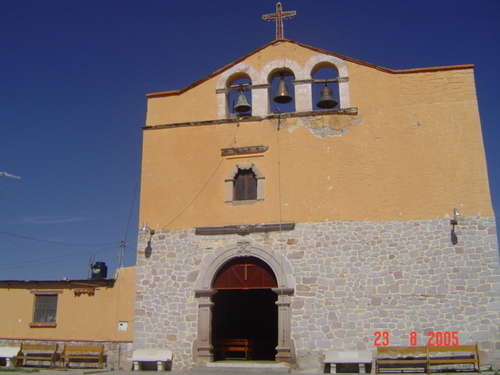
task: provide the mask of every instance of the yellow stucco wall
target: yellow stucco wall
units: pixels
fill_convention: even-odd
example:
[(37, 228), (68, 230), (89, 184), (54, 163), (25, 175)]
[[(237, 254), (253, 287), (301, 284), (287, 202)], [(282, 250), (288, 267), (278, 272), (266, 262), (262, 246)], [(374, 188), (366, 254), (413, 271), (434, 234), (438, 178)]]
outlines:
[[(319, 111), (312, 116), (282, 118), (278, 132), (278, 118), (170, 128), (154, 127), (158, 125), (217, 120), (217, 104), (215, 91), (218, 75), (214, 75), (178, 95), (150, 96), (146, 124), (150, 127), (144, 130), (140, 221), (147, 221), (150, 228), (187, 228), (199, 226), (290, 221), (299, 222), (430, 219), (451, 216), (455, 206), (464, 215), (493, 215), (488, 185), (485, 159), (472, 69), (463, 67), (401, 72), (393, 72), (346, 59), (349, 82), (350, 107), (358, 108), (358, 115), (322, 115)], [(264, 202), (241, 206), (225, 205), (225, 179), (235, 164), (254, 162), (265, 178)], [(302, 65), (318, 52), (292, 43), (277, 43), (259, 51), (241, 61), (257, 70), (274, 60), (287, 57)], [(270, 150), (259, 154), (236, 157), (221, 156), (221, 148), (253, 146), (266, 144)]]
[[(2, 284), (0, 288), (0, 339), (45, 340), (110, 341), (131, 342), (133, 338), (135, 289), (136, 277), (135, 267), (119, 269), (114, 287), (97, 287), (94, 295), (85, 294), (75, 295), (74, 288), (68, 288), (68, 283), (55, 281), (47, 282), (38, 282), (38, 286), (33, 283), (26, 284), (12, 284), (10, 288)], [(35, 296), (34, 292), (43, 292), (48, 290), (59, 292), (56, 320), (57, 327), (29, 327), (32, 322)], [(127, 322), (128, 326), (127, 331), (118, 331), (118, 322)], [(83, 285), (75, 287), (87, 287)]]
[[(198, 121), (213, 120), (217, 118), (217, 105), (215, 89), (219, 76), (216, 75), (203, 81), (192, 90), (188, 90), (179, 95), (174, 95), (167, 97), (150, 97), (148, 101), (148, 109), (146, 121), (146, 125), (151, 125)], [(267, 48), (263, 51), (249, 56), (244, 62), (256, 70), (260, 70), (271, 61), (278, 60), (282, 60), (293, 56), (294, 61), (302, 65), (311, 57), (318, 53), (293, 44), (283, 43), (278, 43)]]

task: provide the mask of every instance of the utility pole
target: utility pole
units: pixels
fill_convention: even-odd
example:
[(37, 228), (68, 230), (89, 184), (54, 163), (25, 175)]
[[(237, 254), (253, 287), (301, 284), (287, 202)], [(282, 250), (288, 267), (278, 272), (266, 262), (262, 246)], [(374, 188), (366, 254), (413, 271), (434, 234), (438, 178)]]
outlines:
[(121, 240), (120, 247), (121, 248), (119, 254), (119, 268), (123, 268), (124, 258), (124, 252), (125, 244), (124, 240)]

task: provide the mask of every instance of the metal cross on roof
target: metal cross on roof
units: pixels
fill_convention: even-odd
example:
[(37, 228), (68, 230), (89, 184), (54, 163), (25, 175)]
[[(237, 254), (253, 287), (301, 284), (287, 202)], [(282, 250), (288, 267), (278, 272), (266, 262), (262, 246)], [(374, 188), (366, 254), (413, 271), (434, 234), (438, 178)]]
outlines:
[(276, 21), (276, 39), (280, 39), (284, 38), (284, 33), (283, 20), (293, 18), (296, 16), (296, 11), (290, 11), (282, 12), (282, 5), (279, 1), (276, 5), (276, 13), (263, 15), (262, 19), (266, 21)]

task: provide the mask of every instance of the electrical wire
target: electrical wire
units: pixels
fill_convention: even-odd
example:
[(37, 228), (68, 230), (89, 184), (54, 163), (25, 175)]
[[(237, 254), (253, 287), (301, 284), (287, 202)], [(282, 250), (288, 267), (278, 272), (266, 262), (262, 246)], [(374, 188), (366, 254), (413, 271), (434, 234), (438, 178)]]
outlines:
[[(124, 252), (126, 245), (137, 242), (137, 239), (126, 242), (129, 230), (135, 204), (139, 182), (139, 179), (136, 179), (133, 196), (125, 231), (124, 240), (120, 241), (120, 243), (82, 244), (68, 243), (41, 239), (7, 232), (0, 230), (0, 234), (31, 241), (55, 245), (73, 247), (106, 247), (111, 246), (110, 248), (94, 251), (94, 253), (103, 253), (108, 251), (115, 250), (117, 246), (120, 247), (120, 252), (121, 262), (123, 262)], [(24, 259), (20, 262), (4, 263), (0, 265), (0, 270), (29, 268), (42, 266), (48, 264), (64, 262), (89, 256), (87, 252), (63, 256), (51, 257), (32, 260), (28, 260)]]
[[(119, 269), (123, 267), (123, 265), (125, 254), (125, 250), (126, 246), (125, 245), (131, 221), (137, 193), (139, 182), (139, 178), (136, 178), (136, 182), (132, 199), (132, 201), (126, 226), (125, 233), (123, 239), (120, 243), (120, 250), (118, 254), (119, 262), (118, 260), (118, 265)], [(139, 174), (140, 177), (140, 168), (138, 172)]]
[[(79, 252), (79, 253), (62, 256), (58, 255), (58, 256), (49, 257), (32, 260), (23, 259), (23, 260), (18, 262), (4, 263), (0, 266), (0, 270), (28, 268), (37, 267), (48, 264), (57, 263), (68, 261), (80, 258), (88, 257), (88, 252)], [(111, 251), (116, 249), (119, 245), (114, 243), (113, 246), (95, 251), (92, 253), (103, 253)], [(134, 240), (127, 243), (128, 244), (133, 243), (138, 241)]]
[[(108, 246), (112, 246), (117, 244), (115, 243), (109, 243), (87, 244), (79, 244), (60, 242), (48, 240), (41, 239), (27, 236), (16, 234), (3, 231), (0, 230), (0, 234), (1, 234), (18, 238), (32, 241), (51, 244), (56, 245), (68, 246), (77, 247), (85, 247)], [(138, 187), (139, 180), (137, 178), (136, 182), (133, 195), (132, 203), (129, 214), (125, 232), (124, 240), (126, 241), (129, 229), (135, 203)]]
[(47, 262), (55, 260), (70, 260), (78, 257), (87, 256), (89, 252), (82, 252), (78, 253), (64, 256), (56, 256), (39, 259), (31, 260), (24, 260), (19, 262), (3, 263), (0, 267), (0, 269), (10, 268), (10, 266), (20, 264), (20, 263), (25, 264), (29, 264), (29, 266), (33, 266), (29, 263), (46, 262)]
[(129, 229), (135, 203), (139, 182), (139, 178), (137, 178), (134, 190), (131, 207), (130, 208), (129, 215), (127, 223), (124, 237), (123, 237), (126, 242)]
[[(165, 224), (160, 230), (164, 229), (170, 225), (173, 222), (188, 209), (204, 190), (205, 188), (210, 182), (218, 170), (220, 166), (225, 159), (224, 158), (220, 158), (220, 159), (210, 176), (205, 183), (199, 190), (190, 202), (172, 219)], [(230, 147), (234, 144), (236, 143), (236, 135), (240, 124), (238, 122), (235, 128), (235, 131), (230, 143), (228, 147)]]
[[(86, 257), (88, 256), (88, 252), (79, 253), (65, 256), (51, 257), (33, 260), (24, 260), (20, 262), (5, 263), (0, 266), (0, 270), (7, 270), (27, 268), (37, 267), (49, 264), (58, 263)], [(94, 252), (97, 253), (102, 253), (110, 251), (116, 249), (116, 247), (106, 249)]]
[(11, 266), (13, 265), (8, 266), (4, 265), (0, 266), (0, 270), (9, 270), (18, 269), (31, 268), (43, 266), (49, 264), (59, 263), (69, 261), (76, 259), (83, 258), (88, 256), (88, 253), (86, 253), (82, 255), (76, 255), (62, 259), (53, 259), (40, 261), (38, 260), (36, 264), (25, 264), (28, 262), (20, 262), (17, 264), (22, 263), (22, 264), (15, 266)]
[[(281, 146), (280, 141), (281, 119), (281, 112), (278, 112), (277, 137), (277, 155), (278, 161), (277, 165), (278, 179), (278, 198), (279, 234), (280, 263), (281, 280), (280, 293), (282, 302), (284, 298), (285, 276), (283, 265), (283, 243), (282, 220), (282, 206), (281, 183)], [(284, 346), (286, 342), (285, 331), (285, 315), (284, 310), (280, 309), (281, 314), (282, 332), (282, 345)]]
[(2, 234), (14, 237), (28, 240), (38, 242), (47, 243), (57, 245), (69, 246), (80, 247), (89, 247), (104, 246), (108, 246), (115, 245), (115, 243), (99, 244), (80, 244), (66, 243), (47, 240), (39, 239), (31, 237), (19, 235), (18, 234), (10, 233), (4, 231), (0, 231), (0, 234)]

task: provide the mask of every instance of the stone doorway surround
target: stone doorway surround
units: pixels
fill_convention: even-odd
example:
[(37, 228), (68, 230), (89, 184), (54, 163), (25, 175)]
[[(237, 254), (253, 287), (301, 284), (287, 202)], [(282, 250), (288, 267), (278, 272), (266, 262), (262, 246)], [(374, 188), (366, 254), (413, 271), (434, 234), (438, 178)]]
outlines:
[(194, 362), (199, 366), (204, 366), (208, 363), (213, 361), (213, 351), (211, 326), (212, 318), (212, 297), (216, 292), (211, 286), (219, 270), (225, 263), (234, 258), (244, 256), (251, 256), (266, 262), (275, 274), (279, 288), (272, 289), (278, 296), (276, 303), (278, 307), (278, 341), (276, 362), (285, 362), (292, 363), (296, 360), (294, 347), (291, 337), (291, 300), (295, 290), (295, 284), (292, 274), (292, 268), (283, 256), (268, 248), (261, 248), (251, 243), (251, 241), (245, 239), (224, 247), (220, 247), (211, 254), (206, 257), (200, 266), (200, 274), (195, 285), (195, 296), (198, 302), (198, 312), (197, 337), (193, 344), (193, 350)]

